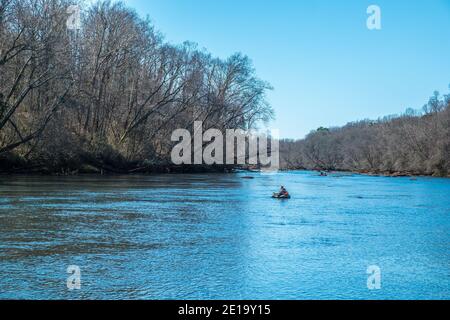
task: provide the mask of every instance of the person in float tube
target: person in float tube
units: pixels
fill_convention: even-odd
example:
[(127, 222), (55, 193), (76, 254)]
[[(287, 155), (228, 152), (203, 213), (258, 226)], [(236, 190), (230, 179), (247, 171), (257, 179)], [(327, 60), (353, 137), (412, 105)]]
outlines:
[(283, 196), (288, 197), (289, 195), (289, 193), (284, 186), (281, 186), (281, 188), (279, 194), (281, 196)]

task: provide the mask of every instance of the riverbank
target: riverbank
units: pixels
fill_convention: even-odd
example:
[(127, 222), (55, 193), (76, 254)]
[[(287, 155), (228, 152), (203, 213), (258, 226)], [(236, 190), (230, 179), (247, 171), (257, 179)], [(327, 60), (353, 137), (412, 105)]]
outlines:
[(421, 172), (403, 171), (381, 171), (359, 170), (334, 170), (330, 171), (326, 170), (320, 170), (316, 169), (312, 170), (301, 168), (297, 169), (281, 169), (286, 172), (293, 171), (317, 171), (318, 173), (323, 172), (330, 174), (355, 174), (369, 176), (390, 177), (394, 178), (403, 177), (408, 177), (412, 178), (419, 177), (431, 177), (450, 178), (450, 173), (446, 174), (437, 174)]
[[(237, 167), (196, 165), (186, 166), (156, 165), (138, 168), (129, 169), (129, 170), (113, 168), (100, 168), (89, 165), (86, 165), (78, 169), (74, 170), (61, 168), (59, 171), (53, 171), (45, 167), (15, 168), (17, 169), (6, 170), (0, 166), (0, 176), (23, 175), (58, 176), (72, 176), (87, 175), (91, 176), (137, 175), (168, 174), (197, 174), (220, 173), (253, 172), (258, 172), (252, 169)], [(356, 175), (380, 177), (388, 177), (395, 178), (408, 177), (412, 179), (420, 177), (450, 178), (450, 175), (437, 175), (420, 173), (402, 172), (373, 172), (361, 170), (362, 171), (331, 171), (326, 173), (329, 175)], [(280, 172), (311, 171), (304, 169), (281, 169)], [(319, 175), (321, 171), (313, 170)]]
[(224, 173), (234, 171), (234, 166), (221, 166), (215, 165), (211, 166), (201, 165), (182, 165), (160, 164), (153, 164), (134, 162), (118, 161), (114, 162), (110, 161), (104, 161), (96, 159), (89, 159), (89, 161), (70, 162), (64, 165), (59, 164), (33, 162), (24, 160), (17, 157), (2, 157), (0, 160), (0, 175), (11, 175), (15, 174), (26, 175), (30, 174), (33, 175), (68, 176), (85, 175), (111, 175), (146, 174), (179, 173)]
[(450, 178), (450, 175), (446, 175), (442, 174), (443, 175), (435, 174), (416, 173), (408, 172), (379, 172), (355, 171), (354, 173), (363, 175), (372, 176), (376, 176), (391, 177), (395, 178), (400, 177), (408, 177), (412, 178), (417, 177), (437, 177)]
[[(90, 155), (79, 156), (76, 160), (72, 159), (68, 160), (60, 160), (55, 163), (48, 161), (31, 161), (11, 154), (0, 156), (0, 175), (26, 174), (37, 175), (62, 176), (91, 175), (118, 175), (147, 174), (166, 174), (201, 173), (229, 173), (238, 170), (249, 171), (253, 171), (254, 168), (232, 165), (175, 165), (168, 163), (154, 163), (131, 161), (127, 161), (122, 158), (97, 158)], [(280, 171), (311, 171), (346, 174), (350, 173), (371, 176), (398, 177), (441, 177), (450, 178), (450, 173), (433, 173), (417, 171), (382, 171), (360, 170), (331, 170), (296, 168), (281, 168)]]
[(59, 170), (52, 170), (47, 167), (35, 167), (15, 168), (7, 170), (0, 167), (0, 175), (6, 176), (9, 175), (31, 175), (54, 176), (66, 176), (89, 175), (97, 176), (106, 175), (132, 175), (141, 174), (145, 175), (156, 174), (184, 174), (191, 173), (189, 174), (202, 173), (229, 173), (235, 170), (232, 168), (217, 166), (181, 166), (159, 165), (155, 165), (143, 167), (126, 169), (115, 168), (95, 167), (91, 165), (85, 165), (78, 169), (62, 168)]

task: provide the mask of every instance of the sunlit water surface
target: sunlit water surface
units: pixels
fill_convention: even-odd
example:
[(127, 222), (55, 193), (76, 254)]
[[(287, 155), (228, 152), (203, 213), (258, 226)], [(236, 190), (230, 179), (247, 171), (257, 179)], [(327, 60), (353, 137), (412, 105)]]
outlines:
[[(415, 181), (405, 178), (392, 178), (338, 175), (323, 178), (309, 171), (277, 174), (251, 174), (255, 179), (242, 179), (245, 174), (129, 176), (125, 177), (0, 177), (0, 299), (322, 299), (450, 299), (450, 179), (419, 178)], [(68, 265), (78, 265), (81, 270), (81, 290), (69, 291), (66, 285)], [(373, 265), (381, 267), (381, 290), (369, 290), (367, 286), (367, 268)], [(283, 201), (271, 199), (271, 194), (284, 184), (292, 194), (292, 199)]]

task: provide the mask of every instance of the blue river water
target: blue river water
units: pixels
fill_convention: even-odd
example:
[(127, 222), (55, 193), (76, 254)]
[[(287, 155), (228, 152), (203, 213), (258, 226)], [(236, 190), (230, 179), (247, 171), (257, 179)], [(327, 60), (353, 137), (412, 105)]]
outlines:
[[(288, 172), (276, 174), (257, 173), (94, 177), (90, 176), (68, 177), (0, 176), (0, 299), (297, 299), (450, 299), (450, 179), (428, 178), (393, 178), (340, 174), (322, 177), (312, 172)], [(78, 266), (81, 273), (81, 286), (79, 290), (69, 290), (67, 286), (67, 268), (72, 265)], [(368, 266), (379, 266), (381, 289), (368, 290)], [(270, 196), (284, 184), (293, 196), (291, 200), (275, 200)], [(254, 179), (242, 179), (250, 174)]]

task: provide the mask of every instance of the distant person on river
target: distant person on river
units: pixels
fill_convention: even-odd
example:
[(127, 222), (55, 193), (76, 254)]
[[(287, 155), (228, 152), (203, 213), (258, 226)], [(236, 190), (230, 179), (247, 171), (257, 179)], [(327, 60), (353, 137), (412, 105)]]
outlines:
[(289, 193), (284, 186), (281, 186), (279, 194), (281, 196), (289, 196)]

